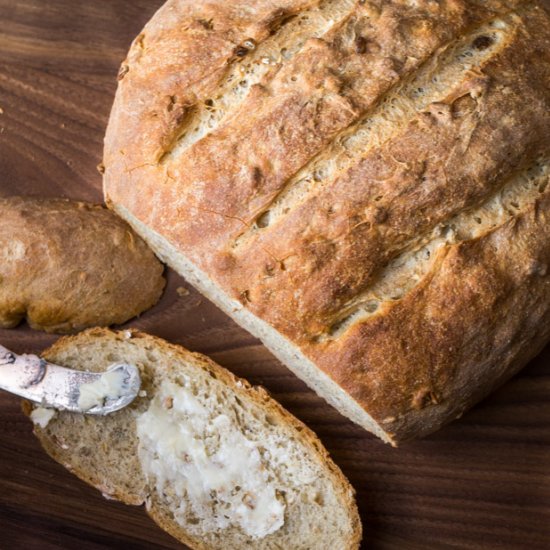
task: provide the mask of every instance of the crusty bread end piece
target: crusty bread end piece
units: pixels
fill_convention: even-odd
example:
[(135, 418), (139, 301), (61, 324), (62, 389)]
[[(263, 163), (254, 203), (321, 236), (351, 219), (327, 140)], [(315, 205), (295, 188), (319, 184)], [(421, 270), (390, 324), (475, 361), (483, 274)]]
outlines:
[[(134, 505), (145, 503), (148, 513), (166, 531), (184, 543), (196, 549), (268, 549), (357, 548), (361, 537), (361, 527), (352, 488), (315, 435), (259, 388), (254, 388), (203, 356), (136, 331), (115, 332), (105, 329), (92, 329), (76, 336), (63, 338), (42, 355), (50, 361), (76, 369), (103, 370), (114, 362), (127, 361), (137, 365), (142, 375), (142, 393), (129, 407), (103, 418), (58, 411), (45, 427), (35, 425), (35, 433), (49, 455), (109, 497)], [(26, 404), (26, 413), (32, 414), (32, 407)]]
[(120, 324), (150, 308), (158, 301), (164, 288), (163, 267), (146, 244), (124, 221), (102, 206), (62, 199), (48, 199), (29, 197), (0, 198), (0, 328), (14, 328), (25, 318), (32, 328), (57, 333), (70, 333), (90, 327)]

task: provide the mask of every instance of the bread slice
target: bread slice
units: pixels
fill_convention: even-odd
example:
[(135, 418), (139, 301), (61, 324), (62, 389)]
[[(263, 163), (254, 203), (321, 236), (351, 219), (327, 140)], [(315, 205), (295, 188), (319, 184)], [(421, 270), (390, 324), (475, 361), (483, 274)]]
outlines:
[(107, 204), (126, 219), (163, 259), (255, 336), (311, 387), (347, 417), (392, 444), (428, 434), (455, 418), (515, 373), (550, 339), (550, 108), (550, 9), (546, 0), (383, 0), (248, 0), (196, 2), (170, 0), (156, 13), (134, 42), (123, 65), (104, 145), (104, 191)]
[[(103, 370), (114, 362), (131, 362), (139, 367), (142, 378), (142, 393), (129, 407), (103, 418), (58, 411), (45, 426), (35, 425), (35, 433), (45, 449), (52, 457), (105, 495), (133, 505), (145, 504), (149, 514), (163, 529), (190, 547), (200, 549), (286, 549), (357, 548), (361, 537), (361, 526), (351, 486), (313, 433), (259, 388), (254, 388), (203, 356), (137, 331), (112, 332), (106, 329), (92, 329), (75, 336), (62, 338), (42, 355), (50, 361), (76, 369)], [(27, 403), (26, 412), (31, 415), (33, 407)]]

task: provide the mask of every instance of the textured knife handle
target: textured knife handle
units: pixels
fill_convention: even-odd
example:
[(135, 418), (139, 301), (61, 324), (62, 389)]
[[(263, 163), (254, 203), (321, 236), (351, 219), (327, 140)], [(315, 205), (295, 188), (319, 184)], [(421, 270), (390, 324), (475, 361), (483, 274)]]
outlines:
[(22, 355), (17, 355), (6, 348), (0, 345), (0, 388), (23, 397), (33, 398), (35, 393), (31, 389), (41, 382), (46, 374), (47, 366), (47, 362), (39, 357), (35, 355), (26, 354)]

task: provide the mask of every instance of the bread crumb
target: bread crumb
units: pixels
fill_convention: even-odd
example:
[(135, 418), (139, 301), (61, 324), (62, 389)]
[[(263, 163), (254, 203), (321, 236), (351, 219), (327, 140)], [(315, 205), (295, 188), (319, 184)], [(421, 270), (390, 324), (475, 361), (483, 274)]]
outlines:
[(125, 332), (124, 330), (124, 337), (127, 339), (131, 339), (132, 337), (132, 332), (130, 330), (126, 330)]
[(139, 390), (138, 396), (141, 397), (147, 397), (147, 391), (143, 390), (141, 390), (140, 392)]
[(183, 287), (178, 287), (176, 290), (177, 294), (181, 297), (189, 296), (190, 292), (187, 288)]

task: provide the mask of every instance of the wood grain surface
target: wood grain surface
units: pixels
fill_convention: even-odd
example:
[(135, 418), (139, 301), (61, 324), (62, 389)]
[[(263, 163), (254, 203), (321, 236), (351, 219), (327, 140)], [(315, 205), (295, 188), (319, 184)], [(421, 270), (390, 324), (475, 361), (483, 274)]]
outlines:
[[(261, 345), (170, 271), (168, 289), (158, 306), (128, 324), (206, 354), (240, 376), (265, 386), (282, 404), (316, 431), (356, 489), (365, 532), (364, 547), (375, 549), (550, 549), (550, 348), (514, 379), (461, 419), (427, 439), (392, 449), (343, 418), (278, 363)], [(133, 37), (161, 4), (161, 0), (0, 0), (0, 195), (29, 194), (101, 201), (101, 179), (95, 168), (101, 159), (102, 140), (116, 85), (116, 72)], [(183, 547), (151, 523), (143, 510), (104, 500), (99, 493), (80, 482), (42, 452), (16, 398), (3, 393), (0, 397), (0, 549), (166, 549)], [(18, 352), (39, 352), (57, 338), (22, 328), (0, 332), (0, 342)]]

